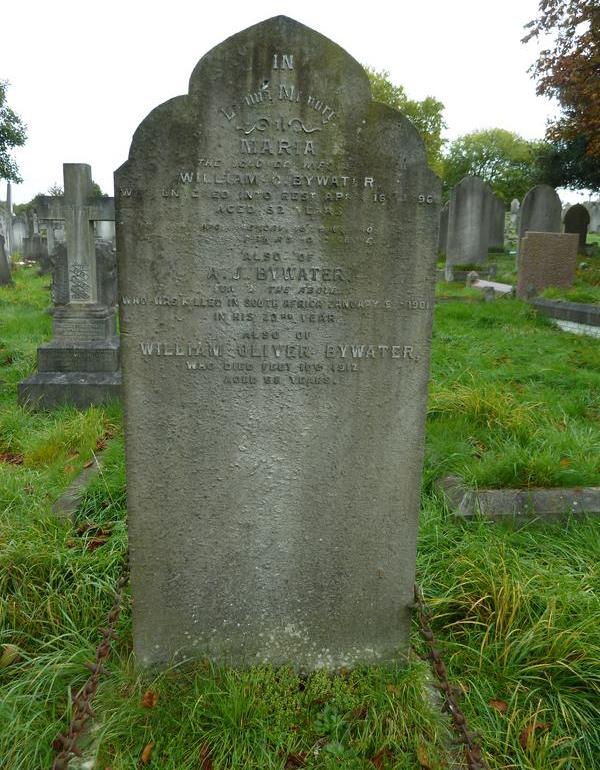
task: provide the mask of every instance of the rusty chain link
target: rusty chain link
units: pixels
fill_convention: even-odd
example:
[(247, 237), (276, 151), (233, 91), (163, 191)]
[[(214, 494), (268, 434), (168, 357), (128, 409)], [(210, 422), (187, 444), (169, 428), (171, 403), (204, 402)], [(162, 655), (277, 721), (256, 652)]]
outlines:
[(421, 590), (416, 583), (414, 589), (415, 608), (418, 612), (418, 619), (421, 633), (429, 648), (428, 657), (431, 662), (433, 671), (438, 681), (438, 687), (444, 694), (444, 710), (450, 714), (454, 728), (464, 746), (465, 758), (468, 770), (489, 770), (489, 767), (483, 758), (479, 737), (469, 730), (467, 720), (457, 700), (458, 691), (448, 680), (446, 667), (436, 646), (436, 641), (430, 624), (429, 613)]
[(95, 716), (91, 703), (97, 690), (100, 678), (106, 671), (104, 664), (110, 655), (112, 640), (116, 638), (116, 627), (121, 611), (124, 587), (128, 584), (129, 574), (128, 557), (126, 553), (122, 564), (120, 575), (117, 581), (114, 602), (108, 614), (106, 627), (101, 629), (102, 639), (96, 649), (94, 661), (84, 665), (92, 672), (85, 684), (76, 694), (72, 694), (73, 713), (68, 731), (59, 735), (53, 742), (53, 748), (57, 752), (51, 770), (67, 770), (69, 763), (74, 756), (82, 757), (82, 752), (77, 743), (90, 717)]

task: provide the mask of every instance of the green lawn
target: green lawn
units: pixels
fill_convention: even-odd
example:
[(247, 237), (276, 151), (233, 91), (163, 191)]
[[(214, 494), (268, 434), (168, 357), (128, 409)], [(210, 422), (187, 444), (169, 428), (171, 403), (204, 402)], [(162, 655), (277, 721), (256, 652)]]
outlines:
[[(600, 484), (600, 347), (597, 340), (562, 333), (516, 299), (485, 303), (472, 296), (472, 302), (444, 302), (436, 306), (417, 578), (431, 603), (435, 631), (453, 679), (462, 690), (465, 713), (480, 734), (490, 768), (593, 770), (600, 766), (600, 521), (592, 519), (549, 526), (530, 524), (515, 528), (486, 522), (456, 523), (431, 489), (436, 475), (453, 472), (480, 486)], [(15, 272), (16, 288), (0, 289), (0, 642), (6, 646), (0, 662), (0, 767), (4, 770), (34, 770), (51, 767), (53, 738), (64, 728), (70, 686), (83, 684), (88, 674), (82, 663), (91, 658), (113, 597), (112, 590), (126, 546), (125, 484), (119, 407), (35, 414), (16, 406), (16, 383), (34, 368), (36, 346), (50, 334), (47, 281), (21, 269)], [(139, 767), (173, 770), (321, 768), (404, 768), (412, 770), (461, 767), (458, 750), (450, 744), (447, 723), (436, 708), (428, 665), (419, 658), (424, 649), (415, 626), (411, 661), (406, 669), (378, 668), (303, 678), (286, 669), (227, 670), (202, 662), (153, 676), (136, 673), (132, 665), (129, 598), (121, 618), (115, 650), (97, 696), (93, 738), (99, 770), (128, 770)], [(105, 469), (89, 488), (74, 525), (58, 523), (50, 513), (53, 501), (97, 450), (104, 448)], [(145, 748), (149, 764), (139, 764)]]

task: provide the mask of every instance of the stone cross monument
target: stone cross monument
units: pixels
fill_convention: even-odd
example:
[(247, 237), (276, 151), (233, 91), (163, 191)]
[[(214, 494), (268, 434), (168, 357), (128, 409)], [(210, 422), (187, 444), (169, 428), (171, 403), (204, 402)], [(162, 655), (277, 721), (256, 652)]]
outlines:
[(93, 232), (93, 222), (106, 216), (103, 207), (97, 205), (93, 198), (91, 168), (86, 164), (64, 164), (64, 201), (59, 211), (54, 212), (53, 219), (64, 218), (66, 234), (66, 259), (58, 261), (54, 275), (53, 341), (38, 349), (38, 373), (19, 384), (19, 401), (40, 408), (47, 408), (66, 402), (81, 407), (118, 398), (120, 390), (119, 343), (116, 333), (116, 317), (114, 307), (103, 304), (98, 295), (98, 280)]

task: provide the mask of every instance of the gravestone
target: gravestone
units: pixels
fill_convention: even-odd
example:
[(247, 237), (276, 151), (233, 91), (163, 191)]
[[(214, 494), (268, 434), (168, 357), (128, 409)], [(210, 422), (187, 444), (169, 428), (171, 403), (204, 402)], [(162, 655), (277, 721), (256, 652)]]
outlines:
[[(117, 275), (116, 252), (112, 243), (103, 241), (95, 241), (95, 252), (97, 297), (97, 303), (108, 308), (117, 308)], [(57, 243), (51, 256), (53, 281), (52, 286), (52, 297), (54, 305), (67, 305), (69, 301), (68, 270), (67, 247), (65, 243)]]
[(562, 212), (560, 199), (554, 188), (548, 185), (536, 185), (526, 193), (520, 210), (518, 235), (521, 240), (527, 231), (536, 232), (549, 232), (560, 233), (562, 221), (561, 212)]
[(515, 198), (511, 201), (510, 212), (510, 224), (512, 229), (518, 232), (518, 221), (520, 208), (520, 204), (519, 200)]
[[(57, 244), (52, 259), (54, 264), (53, 285), (53, 341), (38, 348), (38, 373), (18, 384), (19, 402), (37, 408), (49, 408), (61, 404), (72, 404), (81, 408), (114, 400), (120, 396), (119, 342), (116, 332), (116, 318), (113, 289), (111, 305), (106, 305), (106, 288), (100, 285), (93, 232), (93, 222), (102, 216), (94, 201), (90, 166), (86, 164), (63, 164), (65, 196), (61, 210), (65, 221), (66, 245)], [(103, 256), (103, 264), (109, 269), (109, 261)]]
[(565, 233), (577, 233), (579, 238), (578, 243), (578, 252), (581, 254), (585, 253), (586, 242), (588, 229), (590, 222), (590, 215), (586, 208), (581, 204), (577, 204), (570, 207), (565, 214), (563, 220)]
[(14, 217), (12, 225), (13, 235), (13, 241), (12, 254), (18, 252), (24, 257), (24, 240), (27, 236), (28, 231), (26, 217), (23, 215), (18, 215)]
[(0, 234), (0, 286), (12, 285), (13, 282), (11, 276), (9, 257), (5, 248), (5, 237)]
[(503, 251), (504, 247), (505, 215), (506, 214), (504, 201), (490, 190), (491, 194), (491, 219), (490, 223), (489, 248), (498, 251)]
[(23, 257), (26, 261), (37, 262), (40, 267), (40, 271), (43, 273), (47, 272), (48, 264), (48, 249), (46, 239), (42, 237), (39, 232), (34, 232), (32, 235), (24, 237), (22, 241), (23, 249)]
[(595, 233), (600, 233), (600, 201), (595, 201), (584, 204), (590, 215), (589, 231)]
[(448, 229), (449, 207), (449, 201), (447, 201), (440, 210), (440, 219), (438, 241), (438, 251), (444, 254), (446, 254)]
[(489, 186), (480, 178), (475, 176), (466, 176), (451, 191), (449, 210), (446, 261), (448, 273), (452, 265), (461, 264), (480, 264), (486, 261), (488, 249), (491, 206)]
[(412, 601), (440, 191), (439, 181), (428, 167), (423, 144), (409, 120), (389, 107), (373, 102), (364, 69), (334, 42), (281, 15), (239, 33), (204, 55), (192, 73), (189, 93), (158, 106), (136, 130), (127, 162), (115, 174), (116, 220), (123, 365), (131, 581), (134, 600), (134, 651), (142, 665), (201, 655), (236, 665), (287, 662), (306, 670), (395, 660), (407, 653)]
[(522, 299), (529, 299), (548, 287), (552, 286), (566, 288), (572, 286), (575, 274), (577, 255), (578, 235), (573, 233), (565, 233), (527, 232), (521, 241), (521, 248), (518, 261), (517, 296)]

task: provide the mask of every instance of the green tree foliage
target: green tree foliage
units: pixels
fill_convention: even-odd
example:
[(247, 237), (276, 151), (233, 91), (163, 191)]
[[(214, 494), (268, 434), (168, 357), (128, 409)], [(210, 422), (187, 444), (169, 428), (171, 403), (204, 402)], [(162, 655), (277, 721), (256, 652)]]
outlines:
[(538, 160), (545, 147), (544, 143), (539, 141), (533, 142), (525, 140), (521, 136), (500, 128), (493, 128), (473, 132), (460, 137), (450, 143), (444, 158), (444, 188), (446, 193), (466, 175), (480, 176), (491, 185), (495, 192), (508, 202), (515, 198), (521, 200), (529, 188), (543, 181)]
[(572, 140), (566, 140), (543, 144), (537, 159), (541, 181), (556, 187), (567, 187), (573, 189), (586, 189), (600, 191), (600, 161), (588, 152), (589, 140), (583, 135)]
[(523, 43), (533, 39), (548, 41), (548, 47), (543, 47), (530, 71), (537, 82), (537, 94), (556, 98), (561, 108), (559, 116), (548, 124), (547, 138), (555, 144), (552, 152), (546, 158), (553, 170), (562, 175), (560, 184), (577, 188), (589, 187), (600, 190), (600, 2), (596, 0), (539, 0), (538, 17), (525, 26), (528, 31)]
[(26, 139), (26, 126), (15, 112), (6, 104), (6, 92), (8, 85), (8, 81), (0, 81), (0, 179), (17, 182), (22, 182), (16, 163), (9, 153), (12, 148), (22, 146)]
[(388, 105), (402, 112), (413, 124), (421, 136), (425, 144), (429, 165), (441, 177), (443, 168), (442, 147), (444, 141), (441, 137), (441, 132), (446, 126), (443, 117), (444, 104), (430, 96), (421, 101), (412, 100), (408, 98), (402, 86), (392, 84), (389, 79), (389, 71), (377, 71), (369, 67), (365, 67), (370, 82), (374, 100)]

